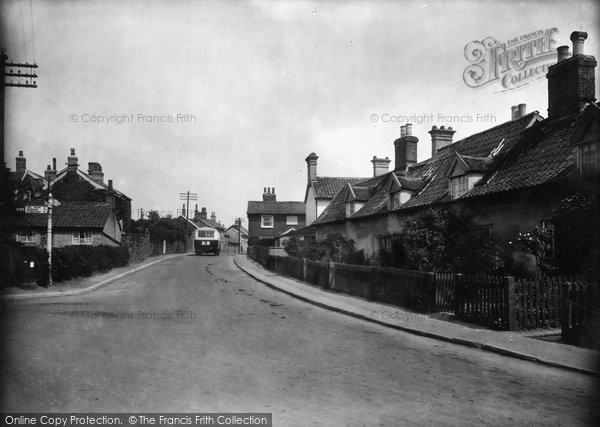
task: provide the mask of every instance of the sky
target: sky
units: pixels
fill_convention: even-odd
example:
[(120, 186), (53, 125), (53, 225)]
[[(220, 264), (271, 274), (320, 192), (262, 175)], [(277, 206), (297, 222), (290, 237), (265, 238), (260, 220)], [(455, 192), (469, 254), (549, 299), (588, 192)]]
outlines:
[(320, 176), (372, 176), (372, 156), (394, 158), (394, 140), (400, 136), (400, 125), (413, 122), (413, 134), (419, 138), (418, 161), (431, 157), (431, 125), (453, 126), (455, 141), (510, 120), (510, 107), (520, 103), (547, 116), (547, 84), (544, 73), (518, 87), (503, 87), (499, 79), (476, 88), (466, 84), (464, 73), (472, 63), (466, 57), (472, 45), (489, 37), (506, 44), (554, 28), (551, 46), (570, 45), (571, 31), (588, 31), (585, 52), (600, 58), (599, 4), (589, 0), (561, 1), (259, 1), (26, 1), (14, 0), (1, 3), (2, 44), (12, 62), (35, 62), (38, 66), (37, 89), (6, 88), (5, 136), (7, 166), (14, 169), (14, 157), (23, 149), (29, 169), (41, 173), (55, 156), (61, 169), (73, 147), (85, 171), (89, 162), (100, 162), (107, 180), (112, 179), (116, 188), (132, 198), (133, 217), (138, 218), (140, 208), (175, 214), (181, 208), (180, 193), (189, 191), (198, 195), (197, 203), (228, 227), (238, 217), (246, 218), (247, 201), (261, 200), (264, 187), (274, 187), (278, 200), (304, 200), (307, 176), (305, 158), (311, 151), (319, 155), (317, 171)]

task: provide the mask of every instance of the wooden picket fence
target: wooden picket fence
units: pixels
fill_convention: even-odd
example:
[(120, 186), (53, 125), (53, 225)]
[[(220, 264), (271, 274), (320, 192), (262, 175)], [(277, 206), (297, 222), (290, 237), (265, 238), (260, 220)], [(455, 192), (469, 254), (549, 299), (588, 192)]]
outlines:
[[(290, 257), (269, 256), (267, 252), (250, 250), (247, 254), (276, 272), (308, 282), (327, 289), (424, 312), (441, 312), (452, 314), (458, 319), (500, 330), (524, 330), (561, 327), (561, 317), (568, 315), (569, 328), (576, 328), (583, 324), (593, 309), (586, 301), (588, 289), (597, 289), (597, 283), (583, 282), (576, 277), (553, 277), (540, 280), (514, 278), (510, 276), (496, 276), (483, 274), (469, 275), (449, 273), (436, 273), (388, 267), (363, 266), (334, 263), (325, 263)], [(571, 284), (567, 291), (561, 291), (565, 284)]]

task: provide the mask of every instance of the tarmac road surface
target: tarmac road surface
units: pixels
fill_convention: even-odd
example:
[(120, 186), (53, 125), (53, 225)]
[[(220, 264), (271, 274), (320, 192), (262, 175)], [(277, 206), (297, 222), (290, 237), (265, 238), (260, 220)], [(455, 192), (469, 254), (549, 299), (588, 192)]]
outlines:
[(316, 307), (266, 287), (237, 269), (230, 256), (183, 256), (161, 262), (85, 295), (2, 303), (1, 412), (272, 412), (274, 425), (432, 425), (511, 425), (515, 424), (584, 425), (589, 421), (595, 378), (584, 375), (409, 334)]

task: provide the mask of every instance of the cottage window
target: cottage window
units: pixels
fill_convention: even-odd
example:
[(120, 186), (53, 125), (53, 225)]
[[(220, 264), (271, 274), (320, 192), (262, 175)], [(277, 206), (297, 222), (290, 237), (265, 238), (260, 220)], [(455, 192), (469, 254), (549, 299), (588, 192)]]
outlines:
[(350, 202), (346, 203), (346, 216), (348, 216), (348, 217), (354, 214), (355, 212), (355, 207), (354, 203)]
[(598, 155), (599, 141), (594, 141), (579, 145), (579, 161), (580, 169), (581, 173), (585, 175), (596, 174), (600, 172), (600, 156)]
[(390, 209), (394, 209), (399, 207), (401, 204), (401, 194), (398, 190), (398, 192), (392, 193), (390, 196)]
[(85, 231), (81, 230), (83, 231), (77, 231), (72, 233), (72, 244), (75, 245), (91, 245), (92, 243), (92, 232), (90, 231)]
[(274, 226), (274, 220), (273, 215), (262, 215), (261, 218), (261, 228), (273, 228)]
[(26, 243), (35, 243), (37, 240), (37, 234), (32, 231), (27, 231), (25, 232), (18, 232), (16, 238), (17, 242)]
[(465, 194), (468, 190), (468, 175), (465, 174), (460, 176), (451, 178), (450, 181), (450, 194), (452, 198), (456, 198), (460, 197)]
[(298, 216), (296, 215), (288, 215), (286, 218), (286, 225), (298, 225)]

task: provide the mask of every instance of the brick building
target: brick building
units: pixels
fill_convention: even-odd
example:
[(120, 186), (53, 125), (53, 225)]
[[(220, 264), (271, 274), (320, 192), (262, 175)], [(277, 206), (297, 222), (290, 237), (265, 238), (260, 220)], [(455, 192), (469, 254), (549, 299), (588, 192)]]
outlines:
[(248, 233), (249, 245), (253, 245), (256, 240), (263, 240), (268, 244), (273, 245), (277, 237), (286, 232), (304, 227), (306, 222), (306, 216), (305, 203), (297, 201), (276, 201), (275, 188), (264, 188), (263, 201), (249, 201), (247, 209), (248, 225)]

